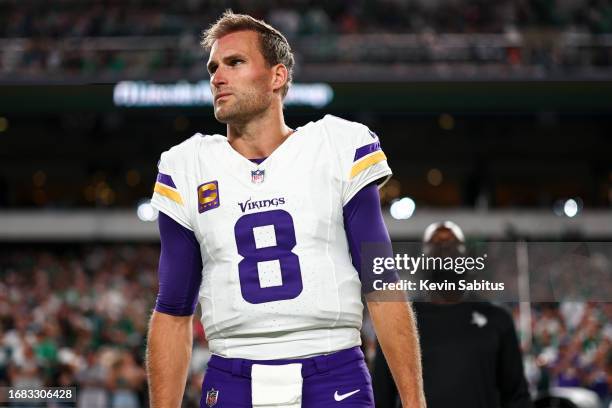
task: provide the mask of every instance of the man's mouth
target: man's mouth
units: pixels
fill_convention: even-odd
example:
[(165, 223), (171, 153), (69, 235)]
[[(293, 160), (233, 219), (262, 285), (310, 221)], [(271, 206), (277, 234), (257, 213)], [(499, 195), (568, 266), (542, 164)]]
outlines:
[(215, 101), (221, 100), (220, 99), (231, 95), (231, 93), (227, 92), (223, 92), (216, 95), (215, 96)]

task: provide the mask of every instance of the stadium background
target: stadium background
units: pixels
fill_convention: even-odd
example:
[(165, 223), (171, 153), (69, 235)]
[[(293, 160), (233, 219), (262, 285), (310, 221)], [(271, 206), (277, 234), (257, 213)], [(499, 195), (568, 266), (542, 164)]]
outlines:
[[(196, 132), (223, 133), (224, 127), (215, 122), (206, 90), (205, 54), (198, 48), (199, 33), (227, 8), (264, 18), (286, 34), (296, 51), (297, 63), (293, 101), (285, 109), (287, 124), (295, 127), (330, 113), (366, 124), (379, 135), (395, 176), (380, 193), (386, 220), (394, 240), (417, 240), (428, 223), (450, 218), (463, 227), (471, 241), (609, 241), (612, 237), (612, 3), (607, 0), (464, 0), (258, 1), (63, 1), (1, 0), (0, 11), (0, 385), (78, 386), (81, 406), (146, 406), (147, 396), (143, 359), (147, 320), (156, 295), (156, 269), (159, 250), (154, 212), (148, 204), (160, 153)], [(612, 306), (602, 302), (510, 303), (521, 337), (527, 376), (534, 396), (556, 386), (573, 386), (593, 390), (607, 407), (612, 394)], [(203, 330), (198, 322), (185, 406), (196, 406), (208, 353)], [(363, 343), (373, 351), (373, 335), (366, 321)]]

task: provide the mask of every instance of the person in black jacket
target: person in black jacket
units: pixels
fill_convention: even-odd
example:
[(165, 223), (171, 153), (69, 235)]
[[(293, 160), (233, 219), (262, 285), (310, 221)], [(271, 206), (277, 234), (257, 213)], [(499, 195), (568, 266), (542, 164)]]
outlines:
[[(428, 408), (529, 408), (532, 404), (524, 374), (521, 354), (511, 315), (503, 309), (488, 302), (466, 302), (461, 291), (446, 291), (431, 295), (427, 302), (417, 302), (413, 304), (416, 314), (422, 353), (424, 389)], [(424, 251), (429, 256), (461, 256), (464, 251), (464, 234), (456, 224), (448, 221), (430, 225), (424, 233)], [(374, 365), (373, 384), (376, 406), (382, 408), (398, 407), (395, 387), (383, 355), (378, 348)], [(432, 280), (452, 280), (454, 272), (435, 271), (431, 276)]]

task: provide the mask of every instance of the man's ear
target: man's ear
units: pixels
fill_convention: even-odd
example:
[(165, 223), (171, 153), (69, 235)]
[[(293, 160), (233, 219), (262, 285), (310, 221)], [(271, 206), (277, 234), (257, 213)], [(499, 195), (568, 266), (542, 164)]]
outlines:
[(277, 64), (272, 68), (273, 70), (272, 86), (274, 91), (280, 90), (288, 81), (288, 71), (286, 67), (282, 64)]

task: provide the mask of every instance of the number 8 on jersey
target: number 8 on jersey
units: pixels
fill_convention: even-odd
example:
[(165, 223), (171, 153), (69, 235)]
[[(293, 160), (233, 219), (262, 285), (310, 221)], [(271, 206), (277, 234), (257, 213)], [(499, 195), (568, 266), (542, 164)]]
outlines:
[[(242, 296), (247, 302), (255, 304), (296, 298), (303, 290), (301, 272), (298, 256), (291, 251), (296, 245), (295, 231), (292, 216), (285, 210), (274, 210), (259, 213), (246, 214), (237, 220), (234, 230), (238, 252), (243, 258), (239, 265), (239, 277)], [(265, 268), (280, 269), (281, 281), (280, 285), (263, 286), (260, 278), (260, 270)], [(263, 236), (268, 235), (268, 242), (259, 243), (255, 236), (258, 232)]]

